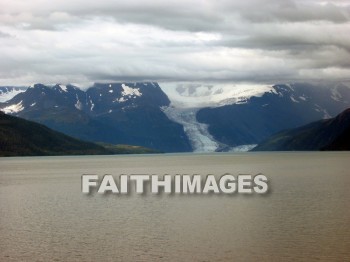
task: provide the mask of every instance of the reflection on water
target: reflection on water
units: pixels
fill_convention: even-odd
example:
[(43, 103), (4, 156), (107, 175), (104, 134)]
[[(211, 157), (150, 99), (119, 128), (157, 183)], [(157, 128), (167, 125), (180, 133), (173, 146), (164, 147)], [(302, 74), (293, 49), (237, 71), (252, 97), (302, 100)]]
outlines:
[[(94, 156), (74, 157), (0, 158), (0, 261), (155, 261), (159, 260), (172, 261), (265, 261), (298, 260), (349, 261), (350, 257), (350, 168), (349, 153), (255, 153), (233, 154), (183, 154), (148, 156)], [(81, 177), (82, 173), (95, 174), (159, 174), (214, 174), (220, 176), (225, 173), (237, 174), (251, 174), (264, 173), (269, 179), (270, 194), (266, 195), (166, 195), (96, 195), (88, 196), (81, 193)]]

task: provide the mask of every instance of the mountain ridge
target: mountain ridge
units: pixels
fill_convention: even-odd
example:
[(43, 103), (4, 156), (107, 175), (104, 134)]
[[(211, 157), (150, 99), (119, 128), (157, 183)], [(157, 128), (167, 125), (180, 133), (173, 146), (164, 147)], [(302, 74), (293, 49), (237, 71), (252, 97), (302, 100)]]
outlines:
[(72, 138), (62, 133), (50, 129), (43, 125), (16, 117), (8, 115), (0, 111), (0, 146), (1, 144), (0, 156), (27, 156), (60, 155), (79, 155), (102, 154), (111, 154), (111, 152), (103, 147), (92, 143)]
[(275, 133), (285, 129), (294, 128), (320, 119), (333, 117), (346, 108), (350, 106), (350, 89), (346, 86), (338, 86), (331, 88), (324, 86), (317, 86), (309, 84), (273, 85), (273, 91), (267, 92), (259, 97), (252, 96), (243, 103), (228, 105), (212, 108), (204, 108), (198, 111), (197, 116), (198, 122), (208, 125), (208, 132), (218, 141), (229, 146), (237, 146), (247, 144), (258, 144)]
[(279, 132), (270, 137), (251, 150), (254, 151), (304, 151), (327, 150), (350, 150), (350, 107), (333, 118), (316, 121), (294, 129), (290, 129)]
[(84, 91), (73, 85), (60, 85), (48, 86), (41, 84), (37, 84), (4, 103), (0, 104), (0, 109), (11, 114), (44, 124), (51, 128), (77, 138), (95, 142), (103, 142), (113, 144), (132, 144), (167, 152), (176, 152), (191, 151), (191, 146), (185, 134), (181, 125), (168, 119), (161, 108), (170, 104), (168, 97), (164, 94), (157, 83), (151, 82), (144, 83), (114, 83), (106, 84), (96, 83), (90, 88)]
[[(178, 95), (171, 94), (168, 88), (161, 87), (157, 82), (142, 82), (130, 83), (120, 82), (118, 83), (96, 83), (89, 88), (83, 90), (73, 85), (64, 85), (58, 84), (49, 86), (41, 84), (37, 84), (4, 103), (0, 103), (0, 109), (4, 110), (11, 114), (41, 123), (66, 134), (85, 140), (115, 144), (133, 144), (155, 149), (164, 152), (187, 152), (192, 151), (199, 152), (230, 151), (239, 148), (248, 148), (261, 142), (273, 134), (282, 130), (300, 126), (322, 118), (329, 118), (334, 116), (339, 112), (350, 106), (350, 88), (342, 84), (320, 85), (301, 83), (267, 86), (259, 85), (255, 91), (253, 86), (236, 86), (237, 90), (230, 90), (230, 85), (218, 86), (207, 85), (203, 86), (178, 86), (175, 91)], [(183, 96), (187, 99), (185, 104), (173, 100)], [(191, 103), (199, 98), (198, 103)]]

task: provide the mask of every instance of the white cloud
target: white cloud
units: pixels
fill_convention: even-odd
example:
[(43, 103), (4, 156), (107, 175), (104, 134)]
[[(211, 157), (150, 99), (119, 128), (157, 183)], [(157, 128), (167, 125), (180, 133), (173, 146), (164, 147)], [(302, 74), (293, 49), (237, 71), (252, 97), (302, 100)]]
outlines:
[(85, 85), (95, 81), (131, 80), (214, 82), (274, 82), (320, 80), (347, 81), (350, 66), (350, 7), (347, 1), (285, 0), (216, 1), (200, 0), (162, 1), (158, 0), (144, 1), (81, 0), (75, 1), (12, 0), (0, 3), (0, 53), (0, 84), (15, 85), (31, 84), (36, 82), (51, 83), (80, 83)]

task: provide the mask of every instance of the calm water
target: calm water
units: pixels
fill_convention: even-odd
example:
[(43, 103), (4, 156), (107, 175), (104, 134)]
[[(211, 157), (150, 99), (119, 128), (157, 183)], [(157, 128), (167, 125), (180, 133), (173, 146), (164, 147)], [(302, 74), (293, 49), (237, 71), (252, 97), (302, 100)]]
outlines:
[[(293, 261), (297, 260), (350, 261), (350, 153), (246, 153), (240, 154), (193, 155), (125, 156), (51, 157), (31, 158), (0, 158), (0, 261), (215, 261)], [(270, 194), (266, 195), (179, 195), (175, 196), (169, 195), (96, 195), (89, 196), (81, 194), (81, 177), (82, 173), (99, 174), (131, 174), (135, 173), (158, 174), (215, 174), (219, 176), (225, 173), (265, 174), (269, 179)]]

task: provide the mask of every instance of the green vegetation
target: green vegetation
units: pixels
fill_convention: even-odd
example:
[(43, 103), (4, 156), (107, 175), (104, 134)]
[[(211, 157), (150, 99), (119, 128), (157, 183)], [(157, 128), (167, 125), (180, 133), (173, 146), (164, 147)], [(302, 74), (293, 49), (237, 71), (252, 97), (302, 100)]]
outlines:
[(97, 143), (97, 144), (102, 146), (115, 154), (143, 154), (158, 153), (162, 153), (162, 152), (157, 150), (144, 147), (140, 146), (127, 145), (119, 144), (116, 145), (104, 143)]
[(38, 156), (61, 155), (93, 155), (116, 154), (149, 153), (160, 153), (158, 152), (144, 147), (121, 145), (101, 145), (76, 139), (59, 132), (53, 130), (43, 125), (5, 114), (0, 111), (0, 156)]
[(272, 136), (255, 147), (252, 151), (307, 151), (330, 150), (350, 150), (350, 109), (347, 109), (334, 118), (321, 120), (295, 129), (284, 130)]
[(76, 155), (99, 154), (111, 154), (108, 150), (100, 146), (93, 143), (82, 141), (52, 130), (43, 125), (15, 117), (0, 113), (0, 156), (32, 156), (55, 155)]

